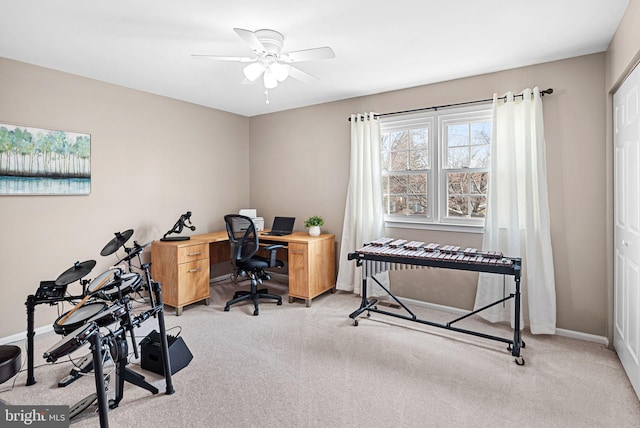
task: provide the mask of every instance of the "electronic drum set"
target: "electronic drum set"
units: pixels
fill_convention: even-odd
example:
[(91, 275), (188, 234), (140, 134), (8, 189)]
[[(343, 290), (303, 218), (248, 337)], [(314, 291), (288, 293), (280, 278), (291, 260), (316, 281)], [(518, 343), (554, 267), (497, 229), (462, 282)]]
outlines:
[[(124, 246), (133, 234), (133, 229), (117, 234), (99, 253), (103, 256), (109, 256), (122, 247), (126, 254), (118, 263), (90, 280), (84, 279), (97, 264), (94, 260), (78, 262), (64, 272), (53, 282), (43, 281), (35, 295), (30, 295), (27, 300), (28, 326), (27, 330), (28, 366), (27, 386), (34, 384), (33, 367), (33, 326), (34, 306), (40, 303), (54, 304), (63, 301), (77, 302), (73, 308), (59, 316), (53, 324), (53, 331), (64, 338), (44, 352), (43, 358), (52, 363), (74, 352), (89, 342), (92, 353), (71, 371), (70, 375), (59, 382), (58, 386), (65, 386), (77, 379), (82, 374), (94, 371), (96, 392), (70, 408), (70, 419), (78, 415), (97, 400), (101, 427), (108, 427), (107, 407), (116, 409), (123, 397), (125, 380), (157, 395), (158, 389), (145, 381), (143, 376), (128, 368), (128, 346), (127, 333), (129, 333), (135, 357), (138, 358), (138, 348), (133, 330), (151, 317), (158, 318), (167, 396), (174, 393), (172, 382), (168, 345), (164, 321), (161, 285), (151, 279), (150, 263), (142, 264), (141, 253), (147, 245), (139, 245), (135, 240), (132, 248)], [(106, 387), (110, 377), (104, 374), (103, 365), (110, 355), (115, 365), (115, 398), (107, 402)], [(148, 292), (150, 309), (136, 315), (132, 311), (132, 294)], [(77, 281), (81, 282), (82, 296), (67, 296), (66, 287)], [(137, 267), (132, 263), (135, 258), (138, 262)]]

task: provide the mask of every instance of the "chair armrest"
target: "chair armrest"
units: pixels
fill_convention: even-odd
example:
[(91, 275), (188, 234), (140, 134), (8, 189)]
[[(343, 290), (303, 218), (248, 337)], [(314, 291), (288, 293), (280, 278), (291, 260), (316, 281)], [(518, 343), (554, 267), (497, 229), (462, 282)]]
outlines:
[(276, 265), (276, 259), (277, 249), (284, 248), (284, 245), (278, 244), (273, 244), (275, 245), (271, 245), (263, 247), (263, 250), (269, 251), (270, 253), (269, 262), (269, 266), (272, 267)]

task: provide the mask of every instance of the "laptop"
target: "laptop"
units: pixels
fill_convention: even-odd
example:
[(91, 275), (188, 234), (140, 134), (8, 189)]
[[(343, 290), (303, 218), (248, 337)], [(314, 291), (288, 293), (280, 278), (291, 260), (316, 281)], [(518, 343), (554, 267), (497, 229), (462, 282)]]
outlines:
[(295, 217), (284, 217), (276, 216), (273, 221), (273, 225), (270, 232), (265, 233), (262, 235), (275, 236), (281, 236), (288, 235), (292, 233), (295, 221)]

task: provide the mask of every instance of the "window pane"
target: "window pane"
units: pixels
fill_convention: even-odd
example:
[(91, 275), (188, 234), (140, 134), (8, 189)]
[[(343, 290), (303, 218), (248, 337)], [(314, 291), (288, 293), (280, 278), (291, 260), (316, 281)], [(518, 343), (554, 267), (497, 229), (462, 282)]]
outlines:
[(428, 130), (425, 128), (420, 128), (411, 130), (411, 147), (410, 145), (411, 150), (427, 150), (428, 134)]
[(482, 194), (486, 195), (488, 186), (488, 173), (485, 172), (481, 173), (474, 173), (470, 174), (471, 182), (471, 194)]
[(483, 145), (490, 144), (492, 133), (491, 121), (486, 121), (484, 122), (477, 122), (471, 124), (471, 133), (472, 139), (471, 144), (476, 145)]
[(390, 157), (391, 164), (390, 165), (390, 171), (404, 171), (408, 169), (408, 152), (403, 151), (401, 152), (391, 152)]
[(486, 214), (486, 196), (470, 196), (471, 212), (471, 217), (479, 217), (484, 218)]
[(388, 133), (381, 133), (381, 150), (382, 152), (389, 151), (390, 149), (390, 134)]
[(381, 168), (383, 172), (388, 171), (389, 171), (390, 167), (390, 153), (388, 152), (383, 152), (382, 151), (380, 160), (381, 164)]
[(447, 141), (449, 147), (458, 146), (462, 146), (469, 145), (469, 128), (468, 124), (456, 124), (454, 125), (447, 125)]
[(409, 146), (408, 147), (409, 137), (409, 130), (403, 130), (401, 131), (395, 131), (391, 132), (391, 149), (396, 151), (401, 150), (407, 150)]
[(413, 175), (409, 176), (409, 190), (408, 190), (410, 194), (426, 194), (427, 184), (427, 179), (425, 174), (418, 175)]
[(424, 195), (411, 195), (408, 201), (408, 207), (407, 213), (413, 215), (425, 215), (426, 213), (427, 205), (426, 194)]
[(428, 169), (429, 166), (427, 150), (417, 150), (411, 152), (411, 160), (410, 169), (415, 170), (423, 170)]
[(468, 194), (469, 192), (469, 188), (468, 184), (469, 178), (469, 174), (465, 173), (449, 173), (448, 176), (448, 191), (449, 195)]
[(468, 217), (468, 196), (449, 196), (448, 201), (448, 215), (454, 217)]
[(480, 146), (478, 147), (472, 147), (471, 152), (471, 160), (469, 166), (471, 168), (489, 168), (490, 152), (490, 146)]
[(449, 148), (447, 154), (447, 166), (450, 168), (463, 168), (469, 166), (469, 147), (457, 147), (455, 148)]
[(391, 195), (393, 196), (388, 196), (384, 198), (385, 207), (387, 207), (387, 214), (400, 214), (404, 213), (403, 202), (403, 196)]
[(408, 175), (389, 175), (389, 194), (404, 194), (407, 192), (408, 182)]

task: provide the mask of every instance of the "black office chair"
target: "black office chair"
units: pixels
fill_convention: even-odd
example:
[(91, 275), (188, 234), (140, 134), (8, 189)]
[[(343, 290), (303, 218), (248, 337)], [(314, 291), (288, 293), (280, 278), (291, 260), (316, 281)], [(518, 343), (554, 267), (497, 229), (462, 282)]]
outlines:
[(256, 254), (259, 248), (259, 241), (254, 224), (250, 217), (234, 214), (229, 214), (224, 217), (229, 238), (231, 252), (230, 256), (236, 278), (248, 276), (251, 281), (251, 291), (237, 291), (232, 299), (226, 303), (224, 311), (229, 311), (231, 305), (248, 300), (252, 300), (254, 304), (254, 317), (259, 314), (258, 300), (264, 298), (277, 300), (277, 306), (282, 304), (281, 295), (269, 294), (267, 289), (256, 289), (263, 280), (270, 280), (270, 275), (264, 269), (272, 267), (280, 268), (284, 266), (283, 262), (276, 259), (276, 249), (285, 247), (281, 245), (271, 245), (262, 248), (271, 253), (269, 258), (258, 256)]

